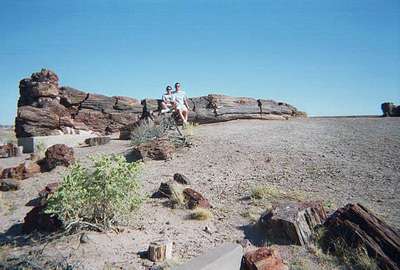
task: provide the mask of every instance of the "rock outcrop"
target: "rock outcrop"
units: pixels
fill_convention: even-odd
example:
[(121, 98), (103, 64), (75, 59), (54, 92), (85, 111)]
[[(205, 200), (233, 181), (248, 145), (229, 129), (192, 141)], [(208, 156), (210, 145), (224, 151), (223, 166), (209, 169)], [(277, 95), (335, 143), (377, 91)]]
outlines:
[(396, 106), (394, 103), (386, 102), (381, 104), (381, 108), (383, 113), (383, 116), (388, 117), (399, 117), (400, 115), (400, 105)]
[[(43, 68), (40, 72), (33, 73), (30, 78), (26, 78), (20, 81), (20, 97), (18, 101), (18, 110), (15, 125), (16, 134), (18, 138), (23, 137), (41, 136), (67, 134), (77, 134), (86, 132), (104, 135), (121, 131), (125, 132), (124, 127), (134, 125), (142, 116), (151, 116), (153, 112), (160, 110), (160, 100), (154, 99), (145, 99), (141, 101), (133, 98), (118, 96), (111, 97), (90, 93), (66, 86), (59, 86), (59, 77), (53, 72)], [(288, 104), (271, 100), (258, 99), (211, 94), (207, 96), (189, 98), (190, 107), (189, 120), (198, 123), (209, 123), (241, 119), (286, 119), (306, 115)], [(129, 138), (129, 134), (125, 138)]]

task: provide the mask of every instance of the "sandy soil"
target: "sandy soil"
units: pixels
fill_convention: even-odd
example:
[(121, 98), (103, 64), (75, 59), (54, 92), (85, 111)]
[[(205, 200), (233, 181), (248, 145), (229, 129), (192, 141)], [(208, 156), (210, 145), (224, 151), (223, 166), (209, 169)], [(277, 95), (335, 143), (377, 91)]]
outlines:
[[(141, 178), (145, 192), (149, 194), (157, 190), (161, 182), (169, 180), (175, 172), (184, 173), (191, 181), (191, 186), (208, 198), (212, 205), (213, 218), (206, 221), (196, 221), (188, 219), (189, 210), (171, 209), (163, 205), (164, 200), (149, 198), (133, 219), (132, 225), (120, 233), (111, 232), (106, 234), (89, 232), (90, 243), (79, 244), (79, 234), (52, 241), (45, 246), (44, 255), (59, 256), (86, 269), (102, 269), (107, 262), (124, 268), (143, 269), (152, 263), (139, 257), (138, 252), (145, 251), (152, 240), (169, 239), (174, 242), (174, 255), (177, 261), (184, 261), (224, 242), (233, 242), (247, 238), (257, 245), (252, 235), (249, 220), (240, 214), (252, 208), (251, 201), (242, 199), (249, 195), (252, 187), (260, 185), (273, 186), (283, 191), (295, 191), (310, 199), (324, 199), (327, 207), (336, 208), (352, 202), (358, 202), (373, 210), (376, 214), (395, 227), (400, 229), (400, 118), (341, 118), (323, 119), (311, 118), (286, 121), (237, 121), (199, 126), (194, 129), (194, 147), (182, 150), (171, 161), (149, 161), (144, 164)], [(34, 244), (22, 240), (17, 234), (24, 216), (31, 207), (25, 206), (47, 183), (60, 180), (65, 169), (60, 167), (52, 171), (23, 181), (20, 191), (1, 193), (0, 226), (0, 241), (4, 244), (8, 240), (16, 240), (17, 247), (9, 246), (8, 251), (15, 255), (36, 248), (43, 248), (43, 244)], [(88, 155), (96, 153), (121, 153), (129, 149), (129, 142), (113, 141), (107, 145), (90, 148), (76, 148), (76, 156), (85, 163)], [(287, 261), (297, 260), (305, 252), (296, 247), (278, 247)], [(318, 262), (312, 261), (313, 269), (322, 269)], [(0, 166), (5, 168), (5, 161), (0, 159)], [(19, 161), (8, 159), (7, 164)]]

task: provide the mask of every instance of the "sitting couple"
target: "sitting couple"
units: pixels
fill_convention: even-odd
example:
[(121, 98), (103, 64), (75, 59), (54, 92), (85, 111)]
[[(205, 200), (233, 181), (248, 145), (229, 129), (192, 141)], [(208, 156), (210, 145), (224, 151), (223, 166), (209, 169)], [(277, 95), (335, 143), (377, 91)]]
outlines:
[(166, 92), (162, 97), (161, 107), (162, 107), (161, 113), (166, 113), (170, 111), (172, 109), (176, 111), (183, 122), (183, 124), (186, 124), (188, 120), (189, 107), (187, 98), (186, 93), (182, 90), (181, 89), (180, 83), (176, 82), (178, 83), (175, 83), (175, 92), (172, 92), (172, 87), (167, 85)]

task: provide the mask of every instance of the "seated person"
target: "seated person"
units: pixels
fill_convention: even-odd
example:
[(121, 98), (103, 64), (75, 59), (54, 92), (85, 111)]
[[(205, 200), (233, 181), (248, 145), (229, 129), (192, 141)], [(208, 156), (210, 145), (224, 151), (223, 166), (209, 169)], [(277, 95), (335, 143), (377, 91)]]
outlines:
[(171, 86), (167, 86), (166, 89), (166, 93), (162, 96), (161, 109), (161, 113), (166, 113), (170, 111), (173, 105), (174, 99), (174, 97), (172, 93), (172, 88)]
[(188, 119), (189, 107), (187, 98), (186, 93), (182, 90), (181, 89), (180, 83), (176, 82), (178, 83), (175, 83), (175, 90), (176, 90), (173, 95), (174, 96), (174, 100), (175, 108), (179, 115), (179, 116), (183, 122), (184, 126), (187, 123)]

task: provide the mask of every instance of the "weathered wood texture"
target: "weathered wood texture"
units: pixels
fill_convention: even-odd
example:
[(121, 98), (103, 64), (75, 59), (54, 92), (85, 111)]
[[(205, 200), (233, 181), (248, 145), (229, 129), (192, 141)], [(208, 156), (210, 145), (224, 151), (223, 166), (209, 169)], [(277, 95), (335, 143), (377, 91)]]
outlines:
[[(351, 248), (358, 248), (362, 247), (366, 248), (369, 256), (376, 259), (378, 265), (381, 269), (400, 270), (400, 236), (399, 232), (392, 228), (360, 204), (349, 204), (344, 207), (337, 210), (333, 215), (328, 218), (324, 224), (327, 230), (327, 242), (334, 243), (337, 238), (344, 240)], [(329, 246), (330, 249), (334, 250), (334, 246)]]

